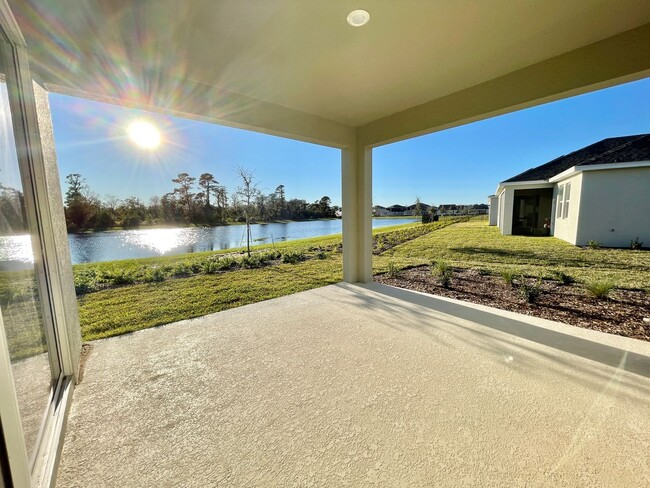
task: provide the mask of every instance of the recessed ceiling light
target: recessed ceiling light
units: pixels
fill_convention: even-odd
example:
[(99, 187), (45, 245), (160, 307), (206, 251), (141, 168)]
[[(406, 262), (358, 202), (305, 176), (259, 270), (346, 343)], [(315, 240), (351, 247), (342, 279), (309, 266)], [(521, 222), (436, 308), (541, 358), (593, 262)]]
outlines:
[(370, 20), (370, 14), (365, 10), (358, 9), (360, 10), (355, 10), (349, 13), (347, 17), (347, 21), (351, 26), (358, 27), (365, 25)]

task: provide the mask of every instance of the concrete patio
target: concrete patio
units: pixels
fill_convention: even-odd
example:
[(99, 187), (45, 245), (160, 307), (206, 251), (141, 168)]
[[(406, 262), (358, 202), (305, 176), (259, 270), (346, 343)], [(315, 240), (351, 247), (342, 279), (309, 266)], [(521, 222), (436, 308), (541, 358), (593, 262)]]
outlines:
[(339, 284), (95, 343), (72, 402), (57, 486), (63, 487), (351, 486), (647, 486), (650, 482), (650, 344), (375, 284), (361, 285)]

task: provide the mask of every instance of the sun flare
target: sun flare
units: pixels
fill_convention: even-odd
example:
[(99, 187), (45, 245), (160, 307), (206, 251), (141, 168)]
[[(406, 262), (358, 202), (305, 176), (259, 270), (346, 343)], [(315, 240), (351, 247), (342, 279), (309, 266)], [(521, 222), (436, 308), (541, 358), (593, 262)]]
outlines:
[(158, 128), (151, 123), (143, 120), (137, 120), (130, 123), (128, 127), (128, 134), (131, 140), (138, 146), (145, 149), (155, 149), (160, 145), (161, 139), (161, 134)]

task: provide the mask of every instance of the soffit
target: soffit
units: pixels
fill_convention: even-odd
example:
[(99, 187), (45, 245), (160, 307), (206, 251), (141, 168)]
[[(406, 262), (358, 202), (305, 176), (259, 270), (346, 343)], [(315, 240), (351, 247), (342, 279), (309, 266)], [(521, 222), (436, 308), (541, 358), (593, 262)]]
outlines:
[[(354, 0), (132, 0), (58, 0), (54, 2), (15, 0), (9, 2), (27, 41), (34, 71), (43, 83), (133, 98), (153, 92), (164, 94), (165, 105), (173, 105), (192, 95), (183, 81), (191, 80), (205, 86), (218, 88), (349, 125), (360, 125), (463, 89), (650, 22), (650, 9), (646, 0), (517, 1), (507, 0)], [(359, 29), (346, 24), (347, 12), (362, 7), (371, 13), (371, 22)]]

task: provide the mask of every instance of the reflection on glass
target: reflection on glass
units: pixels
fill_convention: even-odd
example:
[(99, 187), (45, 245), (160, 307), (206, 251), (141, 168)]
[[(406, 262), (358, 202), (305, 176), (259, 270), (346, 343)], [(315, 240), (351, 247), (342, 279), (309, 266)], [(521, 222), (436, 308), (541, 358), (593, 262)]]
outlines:
[(0, 85), (0, 308), (12, 365), (12, 371), (18, 399), (20, 413), (28, 455), (32, 456), (43, 417), (48, 405), (52, 381), (52, 377), (34, 265), (34, 254), (26, 216), (25, 200), (16, 152), (6, 85), (3, 81)]

